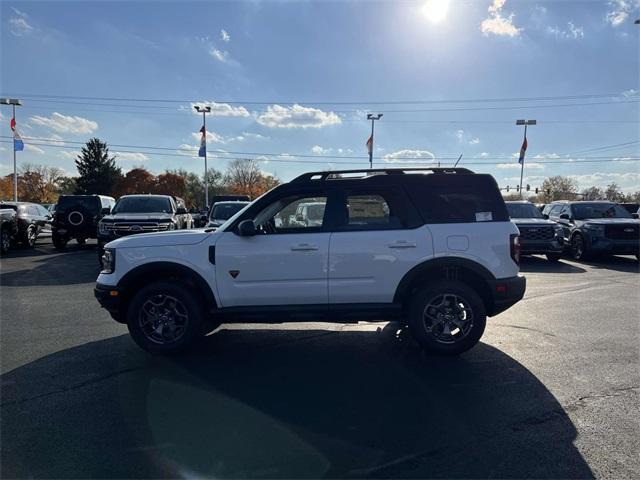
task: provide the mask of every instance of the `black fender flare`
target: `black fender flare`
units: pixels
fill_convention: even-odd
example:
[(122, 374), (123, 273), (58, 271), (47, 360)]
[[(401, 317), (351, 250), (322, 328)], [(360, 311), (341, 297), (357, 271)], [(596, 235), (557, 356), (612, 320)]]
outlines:
[(467, 270), (472, 272), (481, 278), (489, 289), (496, 279), (492, 273), (485, 267), (478, 263), (468, 259), (459, 257), (439, 257), (427, 260), (415, 266), (404, 275), (397, 287), (394, 296), (394, 303), (403, 303), (415, 280), (431, 271), (444, 271), (454, 280), (458, 270)]

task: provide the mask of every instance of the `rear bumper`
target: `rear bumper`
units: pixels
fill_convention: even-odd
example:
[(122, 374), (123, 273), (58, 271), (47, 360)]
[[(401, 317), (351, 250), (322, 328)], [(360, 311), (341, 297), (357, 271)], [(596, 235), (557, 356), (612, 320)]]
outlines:
[(523, 298), (526, 288), (526, 278), (523, 276), (516, 276), (514, 277), (493, 280), (491, 285), (493, 298), (492, 306), (487, 313), (488, 316), (494, 316), (508, 309)]
[(122, 293), (121, 290), (114, 286), (97, 283), (94, 289), (94, 294), (101, 306), (109, 312), (113, 319), (121, 323), (125, 323), (121, 310), (122, 301), (121, 298)]

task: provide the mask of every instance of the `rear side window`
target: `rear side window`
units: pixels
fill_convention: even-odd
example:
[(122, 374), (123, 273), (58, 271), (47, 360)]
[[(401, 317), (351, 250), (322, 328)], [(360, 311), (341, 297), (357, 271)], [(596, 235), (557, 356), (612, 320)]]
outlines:
[(345, 200), (342, 204), (342, 212), (339, 230), (375, 230), (415, 228), (421, 224), (419, 217), (413, 206), (401, 189), (392, 187), (361, 188), (351, 189), (346, 192)]
[(495, 182), (491, 177), (483, 175), (454, 175), (449, 176), (435, 176), (427, 181), (413, 182), (406, 186), (410, 196), (426, 223), (464, 223), (487, 222), (500, 222), (509, 221), (508, 213), (504, 202)]
[(551, 208), (549, 211), (548, 215), (554, 217), (559, 216), (560, 212), (562, 209), (564, 205), (563, 204), (559, 204), (551, 207)]

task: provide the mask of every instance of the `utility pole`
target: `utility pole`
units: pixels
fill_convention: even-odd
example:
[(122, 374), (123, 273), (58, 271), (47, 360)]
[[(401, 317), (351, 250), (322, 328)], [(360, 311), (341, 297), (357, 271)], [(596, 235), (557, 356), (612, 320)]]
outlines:
[(368, 149), (370, 166), (370, 169), (372, 169), (373, 152), (374, 138), (374, 123), (376, 120), (380, 120), (383, 114), (367, 114), (367, 120), (371, 120), (371, 135), (369, 139), (366, 144)]
[(519, 187), (519, 191), (520, 199), (524, 198), (523, 197), (523, 190), (522, 186), (523, 180), (523, 175), (525, 160), (525, 154), (527, 147), (527, 139), (526, 135), (527, 131), (527, 126), (537, 124), (537, 120), (517, 120), (515, 125), (524, 125), (524, 137), (522, 146), (520, 152), (519, 162), (521, 165), (521, 171)]
[(206, 106), (202, 107), (198, 105), (194, 106), (194, 107), (197, 112), (202, 113), (203, 119), (203, 126), (201, 130), (203, 138), (205, 169), (204, 181), (205, 185), (205, 206), (208, 213), (209, 207), (208, 184), (208, 170), (207, 161), (206, 138), (206, 113), (208, 113), (212, 110), (210, 106)]
[[(18, 202), (17, 189), (17, 168), (16, 153), (15, 136), (14, 134), (13, 151), (13, 161), (14, 171), (13, 175), (14, 191), (14, 202)], [(0, 100), (0, 104), (8, 105), (12, 105), (12, 118), (15, 122), (16, 112), (15, 106), (21, 106), (22, 104), (19, 99), (1, 98)]]

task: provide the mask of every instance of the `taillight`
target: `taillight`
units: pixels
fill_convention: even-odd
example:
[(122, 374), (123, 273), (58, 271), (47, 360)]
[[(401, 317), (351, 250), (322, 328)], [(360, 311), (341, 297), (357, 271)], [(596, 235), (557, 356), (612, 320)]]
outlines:
[(520, 250), (521, 252), (520, 238), (518, 234), (510, 234), (510, 251), (511, 257), (518, 266), (520, 262)]

